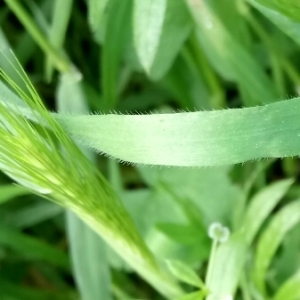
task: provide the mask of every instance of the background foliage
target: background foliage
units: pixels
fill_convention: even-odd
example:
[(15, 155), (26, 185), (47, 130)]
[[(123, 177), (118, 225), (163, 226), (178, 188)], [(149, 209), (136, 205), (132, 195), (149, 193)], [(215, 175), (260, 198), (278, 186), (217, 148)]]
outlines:
[[(217, 247), (209, 279), (205, 282), (217, 300), (234, 294), (236, 299), (300, 300), (300, 206), (299, 165), (300, 141), (299, 105), (300, 73), (299, 47), (300, 39), (300, 7), (296, 0), (275, 1), (269, 0), (85, 0), (35, 0), (5, 0), (0, 7), (0, 49), (12, 49), (50, 111), (61, 113), (55, 117), (79, 145), (90, 146), (110, 156), (97, 155), (85, 150), (86, 154), (106, 177), (130, 214), (141, 236), (159, 261), (176, 260), (169, 268), (183, 284), (187, 299), (201, 299), (199, 278), (205, 279), (212, 243), (207, 234), (209, 224), (219, 222), (231, 229), (231, 239)], [(11, 179), (0, 173), (0, 299), (155, 299), (165, 299), (139, 276), (95, 233), (70, 211), (30, 193), (27, 189), (13, 185)], [(25, 84), (15, 76), (6, 60), (1, 58), (0, 65), (19, 85)], [(1, 85), (0, 102), (13, 101), (8, 91)], [(115, 112), (119, 115), (80, 116), (90, 111), (105, 114)], [(131, 163), (123, 164), (109, 158), (111, 155)], [(284, 159), (256, 160), (264, 157)], [(153, 168), (149, 163), (166, 166)]]

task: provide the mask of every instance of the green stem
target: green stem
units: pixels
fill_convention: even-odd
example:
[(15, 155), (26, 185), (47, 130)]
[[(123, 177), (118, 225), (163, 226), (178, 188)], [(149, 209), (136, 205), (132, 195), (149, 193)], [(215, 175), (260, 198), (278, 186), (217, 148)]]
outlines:
[(214, 239), (213, 242), (211, 250), (210, 258), (208, 264), (208, 266), (206, 274), (205, 282), (205, 286), (210, 286), (210, 282), (212, 274), (212, 271), (214, 267), (214, 264), (215, 256), (218, 244), (218, 240)]
[(41, 48), (51, 59), (56, 68), (61, 72), (65, 72), (69, 70), (70, 64), (67, 58), (61, 54), (61, 52), (57, 49), (47, 40), (45, 36), (40, 30), (29, 15), (21, 4), (16, 0), (5, 0), (6, 3), (26, 29), (31, 35), (32, 37)]

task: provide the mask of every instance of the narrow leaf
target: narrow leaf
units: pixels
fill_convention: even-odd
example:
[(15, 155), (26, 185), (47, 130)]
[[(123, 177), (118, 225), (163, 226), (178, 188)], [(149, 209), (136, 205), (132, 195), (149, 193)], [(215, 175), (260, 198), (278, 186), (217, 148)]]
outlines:
[(297, 201), (287, 205), (273, 217), (272, 221), (263, 233), (258, 242), (258, 244), (255, 258), (254, 275), (254, 280), (261, 293), (264, 295), (266, 294), (266, 275), (272, 259), (286, 234), (290, 230), (300, 221), (300, 202)]
[(125, 0), (121, 1), (115, 0), (111, 0), (107, 8), (108, 12), (107, 22), (106, 23), (104, 37), (104, 42), (102, 47), (101, 62), (101, 81), (104, 101), (106, 106), (105, 109), (114, 109), (118, 101), (118, 90), (119, 68), (120, 62), (124, 48), (129, 39), (132, 5), (130, 0)]
[(246, 240), (250, 244), (264, 221), (268, 217), (272, 210), (285, 194), (290, 187), (294, 180), (287, 179), (289, 180), (283, 180), (270, 185), (269, 185), (253, 197), (249, 206), (243, 219), (243, 223), (240, 228), (244, 235)]
[(23, 256), (28, 259), (36, 259), (56, 265), (66, 270), (70, 270), (69, 260), (68, 256), (62, 251), (56, 248), (38, 240), (32, 237), (26, 235), (22, 233), (4, 226), (5, 225), (0, 225), (0, 244), (10, 248)]
[[(65, 1), (55, 0), (54, 3), (54, 8), (53, 12), (52, 21), (49, 31), (49, 40), (52, 45), (58, 49), (62, 49), (63, 43), (65, 38), (66, 32), (70, 17), (73, 3), (73, 0), (63, 0)], [(53, 64), (51, 60), (51, 56), (48, 55), (46, 58), (46, 62), (45, 71), (47, 81), (50, 81), (52, 76), (53, 70)]]

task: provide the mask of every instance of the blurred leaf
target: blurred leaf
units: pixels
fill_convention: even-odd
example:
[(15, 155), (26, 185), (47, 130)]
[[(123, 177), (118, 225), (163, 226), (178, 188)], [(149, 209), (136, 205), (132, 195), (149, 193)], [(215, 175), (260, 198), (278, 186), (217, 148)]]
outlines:
[[(63, 1), (57, 0), (54, 1), (52, 21), (49, 31), (49, 40), (53, 46), (58, 49), (62, 49), (63, 44), (65, 37), (67, 28), (70, 18), (73, 2), (73, 0), (65, 0)], [(46, 60), (45, 73), (47, 81), (51, 81), (53, 70), (53, 63), (51, 60), (51, 56), (47, 55)]]
[[(190, 200), (195, 207), (191, 209), (198, 215), (199, 222), (207, 225), (217, 221), (226, 223), (230, 217), (232, 210), (240, 194), (239, 189), (232, 184), (228, 176), (229, 167), (224, 167), (205, 169), (197, 169), (165, 168), (157, 169), (159, 168), (140, 167), (139, 171), (147, 183), (152, 186), (161, 188), (164, 192), (165, 197), (176, 196), (183, 200), (182, 206), (187, 209), (191, 204), (187, 204)], [(218, 189), (211, 189), (212, 186), (218, 186)]]
[(136, 0), (134, 8), (134, 33), (136, 49), (141, 63), (148, 74), (151, 78), (156, 80), (162, 78), (170, 68), (183, 43), (191, 30), (192, 24), (186, 7), (183, 1), (163, 0), (157, 1), (150, 0), (142, 1)]
[(300, 271), (299, 271), (296, 273), (290, 278), (280, 287), (279, 288), (275, 295), (272, 299), (275, 300), (298, 300), (300, 297)]
[[(172, 94), (178, 102), (180, 106), (187, 110), (194, 110), (194, 108), (201, 109), (210, 109), (209, 98), (209, 92), (206, 84), (205, 84), (203, 76), (197, 72), (196, 73), (194, 61), (192, 61), (190, 53), (185, 53), (185, 55), (180, 55), (174, 62), (170, 70), (162, 80), (161, 82)], [(188, 65), (189, 62), (190, 68)]]
[(0, 225), (0, 244), (10, 248), (24, 257), (28, 259), (32, 259), (39, 260), (54, 264), (66, 270), (70, 270), (69, 260), (68, 256), (62, 251), (56, 248), (34, 238), (17, 231), (4, 226), (5, 225)]
[(75, 292), (71, 291), (47, 291), (23, 286), (20, 284), (16, 285), (9, 282), (0, 278), (0, 285), (1, 287), (0, 292), (0, 296), (1, 300), (58, 300), (74, 300), (79, 299)]
[(63, 72), (69, 70), (69, 62), (67, 58), (61, 54), (61, 52), (49, 42), (44, 34), (32, 18), (27, 12), (19, 1), (13, 0), (5, 0), (6, 3), (16, 16), (22, 24), (31, 35), (35, 41), (48, 56), (52, 58), (50, 59), (57, 69)]
[(204, 288), (204, 284), (197, 274), (188, 266), (180, 261), (168, 260), (167, 265), (169, 269), (177, 279), (190, 285), (200, 288)]
[(104, 14), (104, 12), (109, 2), (109, 0), (87, 0), (88, 6), (88, 20), (92, 31), (95, 33), (98, 31)]
[(156, 226), (159, 230), (178, 243), (187, 244), (187, 245), (192, 244), (199, 242), (203, 239), (203, 232), (201, 232), (198, 227), (197, 229), (195, 226), (179, 224), (171, 223), (158, 223)]
[(261, 236), (258, 242), (257, 249), (255, 257), (255, 263), (253, 277), (256, 284), (261, 293), (264, 295), (266, 294), (266, 275), (272, 259), (286, 234), (290, 230), (300, 221), (300, 202), (296, 201), (291, 203), (287, 205), (276, 214), (272, 219), (270, 223)]
[(222, 21), (213, 8), (206, 2), (199, 0), (187, 0), (191, 12), (197, 27), (197, 36), (201, 45), (207, 56), (212, 64), (224, 78), (237, 82), (243, 95), (247, 105), (254, 105), (273, 102), (276, 100), (276, 93), (269, 79), (260, 65), (253, 57), (251, 53), (231, 35), (231, 31), (227, 30)]
[(134, 3), (134, 13), (133, 17), (134, 21), (134, 35), (135, 43), (138, 55), (140, 61), (147, 73), (149, 73), (152, 65), (154, 61), (157, 50), (159, 46), (159, 41), (162, 34), (163, 26), (167, 8), (168, 6), (168, 0), (147, 0), (143, 1), (135, 0)]
[(73, 265), (76, 281), (78, 285), (82, 299), (84, 300), (99, 299), (107, 300), (112, 298), (110, 288), (110, 274), (106, 256), (106, 246), (99, 236), (81, 220), (71, 212), (67, 213), (68, 234)]
[(118, 101), (118, 90), (119, 68), (120, 61), (126, 44), (130, 38), (130, 25), (132, 5), (132, 0), (126, 0), (121, 1), (116, 0), (110, 0), (108, 7), (108, 17), (104, 35), (104, 42), (102, 47), (101, 62), (101, 81), (105, 105), (104, 109), (114, 109)]
[(279, 0), (281, 1), (273, 0), (254, 0), (261, 4), (289, 18), (294, 21), (299, 22), (300, 22), (300, 3), (296, 0)]
[(11, 212), (6, 214), (4, 221), (7, 225), (20, 228), (27, 228), (38, 224), (42, 222), (52, 218), (63, 212), (63, 208), (60, 206), (54, 203), (42, 201), (39, 201), (33, 204), (27, 205), (19, 209), (11, 211)]
[(299, 22), (294, 20), (283, 14), (277, 10), (264, 5), (265, 3), (264, 1), (256, 0), (248, 0), (249, 4), (250, 3), (258, 10), (264, 15), (272, 22), (281, 30), (284, 32), (291, 38), (298, 43), (298, 46), (300, 43), (300, 26)]
[(265, 219), (269, 216), (271, 212), (277, 204), (285, 194), (292, 184), (294, 180), (287, 179), (272, 184), (263, 189), (252, 198), (243, 220), (243, 222), (240, 228), (244, 235), (246, 240), (250, 245)]
[(27, 189), (23, 187), (10, 184), (6, 185), (4, 185), (0, 186), (0, 204), (1, 204), (14, 198), (20, 196), (25, 195), (30, 193), (31, 192)]

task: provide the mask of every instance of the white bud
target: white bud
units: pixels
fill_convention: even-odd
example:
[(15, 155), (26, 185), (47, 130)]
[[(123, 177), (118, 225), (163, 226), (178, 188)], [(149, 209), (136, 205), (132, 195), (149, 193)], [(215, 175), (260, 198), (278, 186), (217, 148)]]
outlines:
[[(208, 231), (208, 234), (210, 238), (219, 242), (223, 243), (227, 241), (230, 235), (230, 233), (229, 229), (221, 224), (216, 222), (211, 224)], [(226, 298), (225, 300), (227, 300)]]

